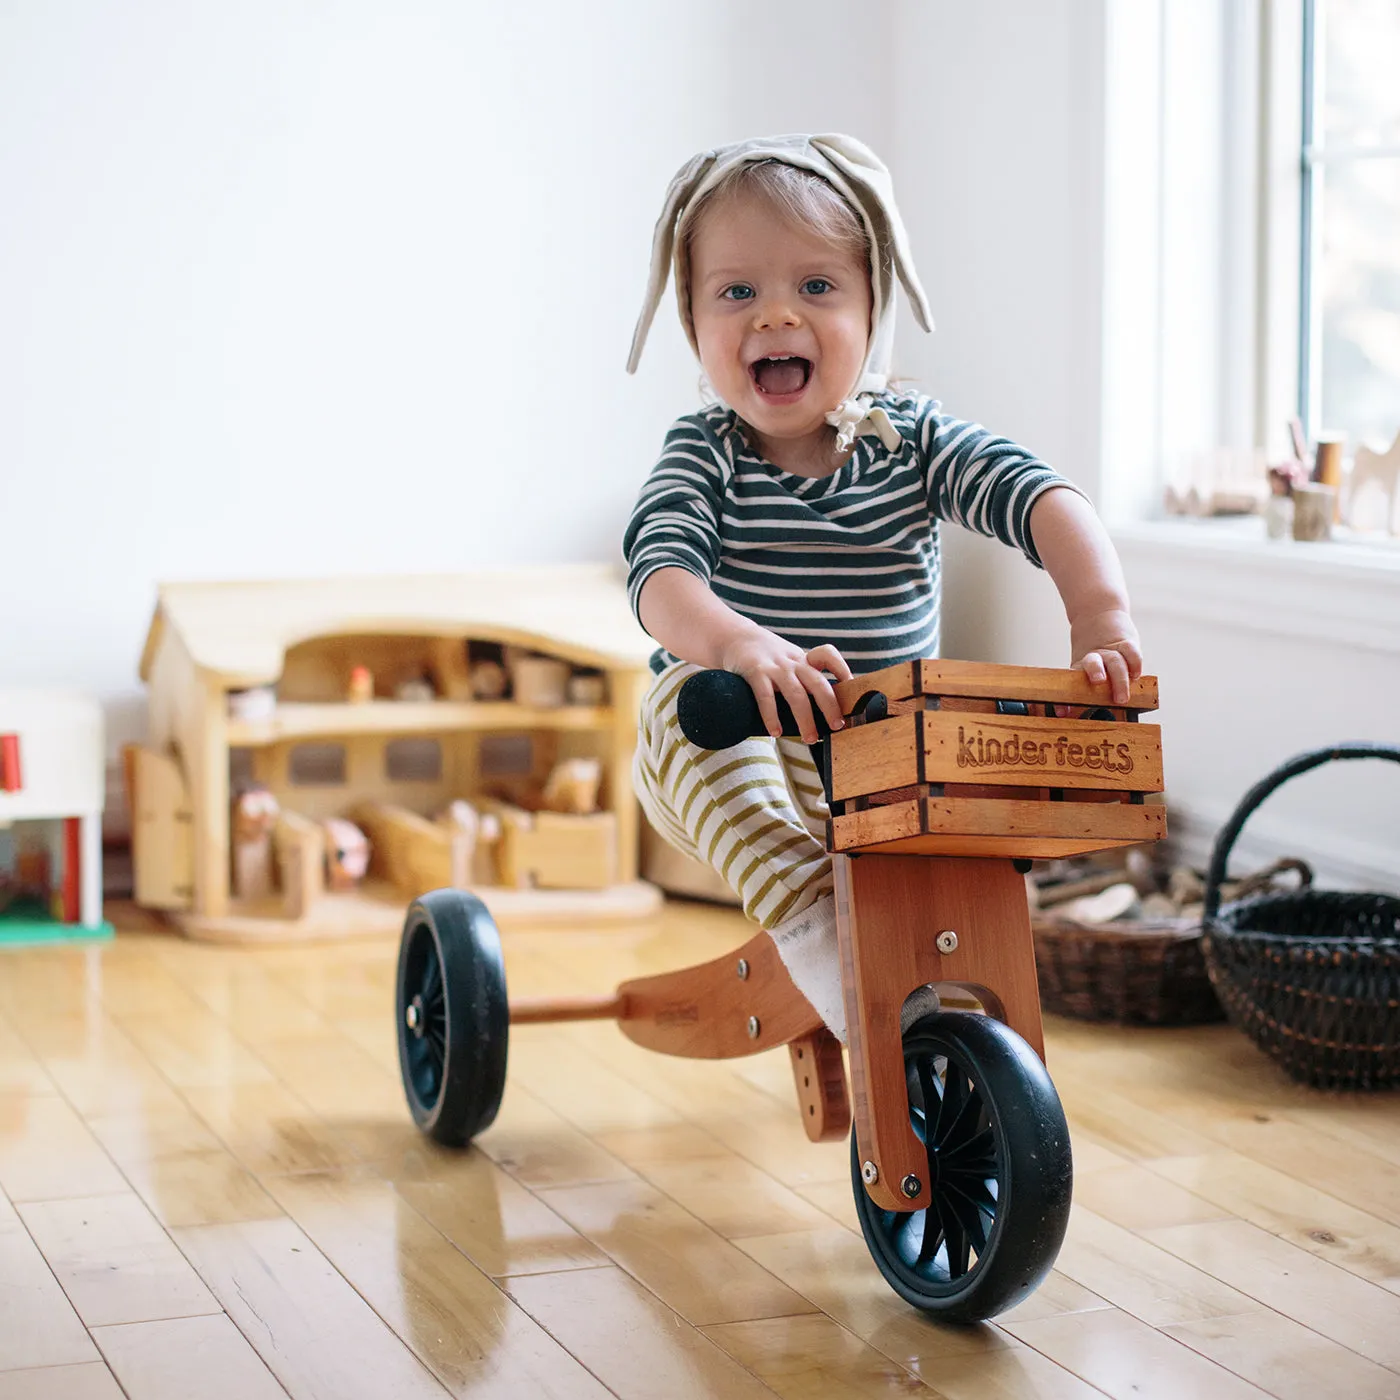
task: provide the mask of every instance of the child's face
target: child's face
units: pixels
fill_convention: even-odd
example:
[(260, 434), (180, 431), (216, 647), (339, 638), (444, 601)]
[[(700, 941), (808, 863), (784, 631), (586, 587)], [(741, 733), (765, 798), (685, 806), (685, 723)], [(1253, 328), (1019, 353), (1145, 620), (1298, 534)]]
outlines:
[(703, 369), (719, 396), (764, 439), (795, 446), (799, 440), (824, 441), (831, 433), (824, 416), (851, 394), (864, 362), (868, 344), (872, 299), (868, 271), (857, 257), (783, 217), (759, 196), (732, 196), (702, 212), (690, 246), (690, 285), (692, 318)]

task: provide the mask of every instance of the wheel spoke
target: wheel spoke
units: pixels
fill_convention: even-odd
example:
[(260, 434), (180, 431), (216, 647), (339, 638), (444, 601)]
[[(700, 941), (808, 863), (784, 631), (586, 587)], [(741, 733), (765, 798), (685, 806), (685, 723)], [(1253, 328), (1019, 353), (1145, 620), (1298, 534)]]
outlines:
[(946, 1196), (940, 1194), (936, 1201), (938, 1214), (947, 1246), (947, 1266), (950, 1279), (960, 1278), (967, 1273), (969, 1262), (969, 1238), (957, 1213), (951, 1206)]
[(943, 1183), (948, 1190), (959, 1194), (974, 1206), (994, 1216), (997, 1208), (997, 1201), (988, 1190), (985, 1179), (958, 1172), (946, 1175)]
[(944, 1237), (936, 1212), (931, 1208), (920, 1213), (923, 1219), (923, 1231), (915, 1267), (922, 1267), (935, 1257)]
[[(947, 1151), (976, 1136), (978, 1124), (982, 1116), (982, 1101), (979, 1089), (974, 1085), (958, 1107), (956, 1115), (939, 1136), (938, 1143), (940, 1151)], [(967, 1079), (960, 1071), (958, 1075), (959, 1083), (966, 1091)], [(940, 1118), (940, 1130), (945, 1126)]]
[(438, 959), (430, 949), (425, 968), (420, 994), (425, 1006), (431, 1005), (438, 999), (441, 987), (440, 969)]
[(959, 1170), (974, 1170), (973, 1162), (994, 1159), (995, 1147), (992, 1130), (988, 1127), (961, 1141), (943, 1144), (940, 1148), (940, 1155), (946, 1170), (955, 1167)]
[(949, 1060), (943, 1082), (943, 1090), (930, 1144), (946, 1142), (953, 1124), (958, 1120), (968, 1096), (968, 1082), (965, 1074), (957, 1064)]
[(959, 1190), (949, 1190), (945, 1198), (946, 1205), (956, 1216), (979, 1258), (985, 1250), (987, 1237), (982, 1214)]

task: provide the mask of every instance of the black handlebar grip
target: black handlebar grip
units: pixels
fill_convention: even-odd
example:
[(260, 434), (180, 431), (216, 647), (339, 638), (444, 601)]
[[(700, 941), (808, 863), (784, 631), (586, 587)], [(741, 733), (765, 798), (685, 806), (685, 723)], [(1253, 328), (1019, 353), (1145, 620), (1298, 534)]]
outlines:
[[(704, 749), (724, 749), (749, 738), (768, 735), (755, 696), (743, 677), (724, 670), (712, 669), (698, 672), (684, 682), (677, 697), (677, 714), (682, 731), (690, 742)], [(800, 737), (800, 731), (788, 702), (780, 695), (774, 695), (783, 736)], [(813, 709), (819, 740), (831, 734), (824, 716), (813, 701)]]

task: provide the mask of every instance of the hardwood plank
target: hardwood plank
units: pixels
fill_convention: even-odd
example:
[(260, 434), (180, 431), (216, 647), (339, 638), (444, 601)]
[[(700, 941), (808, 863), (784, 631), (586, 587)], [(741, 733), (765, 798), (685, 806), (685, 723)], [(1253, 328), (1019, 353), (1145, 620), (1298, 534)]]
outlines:
[(123, 1191), (128, 1188), (122, 1175), (71, 1106), (63, 1099), (49, 1095), (0, 1094), (0, 1188), (15, 1202), (87, 1196)]
[(380, 1400), (389, 1395), (398, 1400), (440, 1399), (447, 1392), (302, 1232), (288, 1219), (195, 1227), (175, 1231), (176, 1241), (241, 1331), (294, 1400)]
[(1218, 1204), (1224, 1210), (1391, 1291), (1400, 1293), (1400, 1229), (1288, 1174), (1223, 1149), (1203, 1156), (1159, 1159), (1150, 1164), (1152, 1171)]
[(1210, 1319), (1163, 1329), (1171, 1336), (1282, 1400), (1314, 1400), (1320, 1396), (1346, 1396), (1348, 1400), (1394, 1400), (1400, 1390), (1395, 1373), (1275, 1312), (1259, 1312), (1238, 1317)]
[(474, 1144), (514, 1178), (533, 1189), (633, 1179), (631, 1170), (570, 1125), (525, 1089), (509, 1084), (495, 1123)]
[(1369, 1153), (1382, 1157), (1393, 1164), (1400, 1165), (1400, 1113), (1396, 1112), (1392, 1096), (1383, 1094), (1376, 1096), (1352, 1096), (1342, 1099), (1331, 1098), (1325, 1102), (1290, 1103), (1284, 1111), (1284, 1116), (1306, 1127), (1322, 1132)]
[[(1218, 1142), (1325, 1192), (1331, 1182), (1346, 1181), (1346, 1197), (1353, 1205), (1400, 1227), (1400, 1165), (1305, 1125), (1270, 1115), (1249, 1114), (1211, 1127)], [(1194, 1155), (1195, 1149), (1182, 1147), (1179, 1152)]]
[(1102, 1083), (1085, 1082), (1079, 1075), (1065, 1073), (1057, 1059), (1054, 1063), (1054, 1079), (1068, 1119), (1072, 1141), (1085, 1134), (1132, 1161), (1171, 1155), (1192, 1154), (1210, 1150), (1217, 1145), (1215, 1141), (1141, 1105), (1126, 1095), (1109, 1089)]
[(302, 1099), (280, 1082), (252, 1083), (187, 1089), (184, 1094), (195, 1114), (248, 1170), (259, 1175), (334, 1168), (355, 1162), (356, 1156), (347, 1137), (321, 1120)]
[(31, 1203), (18, 1206), (20, 1216), (76, 1311), (88, 1327), (218, 1312), (220, 1306), (152, 1215), (133, 1193)]
[(1158, 1327), (1201, 1318), (1238, 1314), (1258, 1309), (1251, 1297), (1225, 1285), (1214, 1276), (1172, 1257), (1167, 1251), (1078, 1205), (1072, 1209), (1070, 1228), (1055, 1266), (1059, 1271), (1131, 1315)]
[(596, 1140), (667, 1196), (727, 1239), (775, 1233), (785, 1229), (814, 1229), (826, 1224), (824, 1213), (702, 1131), (688, 1125), (646, 1131), (594, 1134)]
[(122, 1030), (105, 1017), (95, 1014), (31, 1032), (31, 1041), (49, 1076), (81, 1115), (105, 1115), (126, 1112), (177, 1111), (183, 1106), (177, 1092)]
[(1142, 1165), (1128, 1165), (1075, 1174), (1074, 1199), (1099, 1216), (1129, 1230), (1136, 1230), (1228, 1218), (1230, 1211), (1158, 1176)]
[(621, 1269), (605, 1267), (510, 1278), (505, 1285), (511, 1297), (621, 1400), (771, 1400), (773, 1392)]
[(607, 1257), (532, 1193), (480, 1152), (454, 1152), (425, 1142), (422, 1156), (377, 1166), (404, 1199), (486, 1274), (492, 1277), (606, 1265)]
[(36, 1245), (25, 1230), (12, 1218), (0, 1221), (0, 1372), (98, 1361), (98, 1353), (82, 1323)]
[(129, 1400), (171, 1400), (175, 1397), (198, 1396), (200, 1400), (285, 1400), (287, 1393), (225, 1313), (98, 1327), (92, 1334)]
[(1027, 1320), (1110, 1307), (1109, 1301), (1057, 1269), (1052, 1269), (1038, 1287), (1022, 1302), (997, 1316), (996, 1322), (1000, 1325), (1019, 1320)]
[(947, 1400), (1100, 1400), (1102, 1392), (1028, 1346), (1014, 1346), (995, 1350), (979, 1355), (947, 1358), (933, 1364), (916, 1364), (913, 1369), (933, 1392)]
[(559, 1400), (603, 1400), (607, 1392), (580, 1364), (395, 1192), (388, 1183), (370, 1173), (312, 1173), (268, 1180), (280, 1204), (385, 1322), (454, 1395), (555, 1397)]
[(173, 975), (149, 947), (136, 940), (122, 939), (103, 950), (98, 995), (106, 1012), (117, 1019), (133, 1018), (144, 1021), (149, 1018), (189, 1019), (207, 1015), (207, 1009)]
[(1256, 1400), (1267, 1393), (1243, 1380), (1164, 1333), (1117, 1309), (1104, 1309), (1008, 1325), (1008, 1330), (1034, 1349), (1116, 1400)]
[(282, 1213), (257, 1180), (228, 1153), (220, 1149), (210, 1152), (196, 1152), (129, 1162), (124, 1169), (130, 1184), (160, 1222), (167, 1228), (276, 1218)]
[[(240, 950), (221, 949), (198, 945), (183, 945), (195, 952), (195, 957), (163, 958), (175, 978), (201, 1003), (253, 1048), (262, 1040), (292, 1035), (325, 1034), (331, 1029), (325, 1017), (293, 987), (245, 958)], [(387, 1025), (389, 1020), (381, 1004), (381, 1017)]]
[(0, 1372), (0, 1400), (124, 1400), (123, 1392), (106, 1365), (99, 1361), (79, 1364)]
[(570, 1037), (587, 1053), (605, 1062), (627, 1079), (645, 1084), (649, 1091), (681, 1113), (686, 1121), (704, 1130), (730, 1150), (764, 1170), (771, 1177), (797, 1190), (809, 1182), (850, 1182), (849, 1147), (846, 1143), (813, 1144), (808, 1141), (791, 1098), (781, 1104), (723, 1063), (683, 1060), (650, 1053), (612, 1033), (597, 1035), (602, 1027), (571, 1027)]
[(731, 1244), (653, 1188), (641, 1182), (620, 1182), (552, 1189), (539, 1193), (548, 1205), (689, 1322), (697, 1325), (812, 1312), (812, 1305)]
[(855, 1234), (860, 1235), (860, 1226), (851, 1183), (847, 1181), (821, 1181), (804, 1184), (796, 1188), (796, 1193), (818, 1209), (826, 1216)]
[(830, 1319), (819, 1314), (741, 1322), (703, 1328), (704, 1334), (786, 1400), (857, 1400), (869, 1396), (906, 1396), (918, 1387), (910, 1373)]
[(379, 1117), (408, 1118), (400, 1077), (390, 1073), (339, 1033), (328, 1036), (289, 1037), (260, 1041), (257, 1053), (279, 1081), (301, 1099), (316, 1114), (335, 1127), (344, 1120), (354, 1124)]
[(568, 1035), (535, 1026), (511, 1029), (508, 1096), (516, 1086), (522, 1087), (597, 1142), (602, 1134), (678, 1124), (682, 1119), (680, 1113), (644, 1088), (604, 1066), (579, 1058)]
[(266, 1082), (274, 1077), (269, 1067), (228, 1028), (196, 1003), (196, 1009), (188, 1014), (117, 1017), (118, 1024), (168, 1081), (180, 1088), (216, 1087), (228, 1084)]
[[(1073, 1163), (1076, 1183), (1084, 1175), (1091, 1172), (1129, 1165), (1129, 1159), (1109, 1147), (1095, 1137), (1091, 1131), (1081, 1129), (1072, 1135), (1072, 1144)], [(1047, 1038), (1054, 1053), (1058, 1057), (1059, 1046), (1055, 1036), (1059, 1024), (1055, 1018), (1047, 1018), (1046, 1025)]]
[(138, 1109), (128, 1108), (116, 1113), (85, 1114), (84, 1118), (90, 1130), (119, 1167), (195, 1152), (220, 1151), (221, 1142), (185, 1102), (176, 1099), (174, 1103)]
[(1172, 1227), (1150, 1232), (1151, 1240), (1270, 1308), (1380, 1364), (1400, 1372), (1400, 1310), (1394, 1295), (1242, 1220)]
[(15, 1031), (5, 1021), (0, 1021), (0, 1094), (24, 1094), (32, 1096), (56, 1093), (58, 1089), (39, 1060)]
[(990, 1324), (955, 1326), (940, 1324), (908, 1306), (891, 1290), (872, 1262), (863, 1241), (838, 1226), (741, 1240), (739, 1246), (775, 1276), (813, 1302), (820, 1311), (900, 1365), (911, 1369), (917, 1363), (928, 1363), (927, 1375), (947, 1357), (976, 1356), (1018, 1343), (1004, 1329)]

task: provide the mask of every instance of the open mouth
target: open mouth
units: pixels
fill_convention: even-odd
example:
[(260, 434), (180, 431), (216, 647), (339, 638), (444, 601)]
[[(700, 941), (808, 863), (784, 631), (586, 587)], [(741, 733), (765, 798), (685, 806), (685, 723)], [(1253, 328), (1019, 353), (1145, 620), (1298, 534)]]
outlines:
[(786, 398), (800, 394), (810, 381), (812, 370), (812, 361), (799, 356), (775, 356), (757, 359), (750, 367), (750, 374), (760, 392), (767, 398)]

